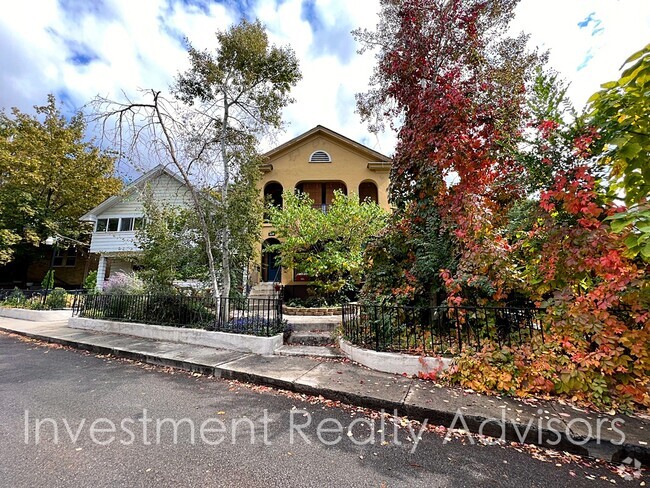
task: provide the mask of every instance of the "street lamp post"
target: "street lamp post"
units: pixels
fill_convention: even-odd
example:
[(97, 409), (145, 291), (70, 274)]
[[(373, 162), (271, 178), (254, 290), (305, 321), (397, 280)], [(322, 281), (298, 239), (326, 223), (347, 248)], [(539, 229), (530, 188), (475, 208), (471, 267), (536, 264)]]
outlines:
[(57, 238), (50, 236), (45, 240), (45, 244), (52, 247), (52, 258), (51, 258), (49, 270), (47, 275), (45, 291), (43, 299), (43, 305), (45, 305), (50, 287), (50, 281), (52, 281), (52, 286), (54, 286), (53, 267), (57, 249)]
[(49, 269), (49, 278), (46, 283), (45, 291), (44, 296), (43, 303), (44, 305), (50, 288), (50, 278), (52, 283), (52, 289), (54, 286), (54, 281), (53, 270), (56, 253), (58, 248), (57, 245), (59, 241), (71, 243), (78, 245), (85, 246), (86, 244), (78, 240), (62, 235), (58, 233), (54, 233), (54, 235), (48, 237), (44, 242), (47, 246), (52, 246), (52, 256)]

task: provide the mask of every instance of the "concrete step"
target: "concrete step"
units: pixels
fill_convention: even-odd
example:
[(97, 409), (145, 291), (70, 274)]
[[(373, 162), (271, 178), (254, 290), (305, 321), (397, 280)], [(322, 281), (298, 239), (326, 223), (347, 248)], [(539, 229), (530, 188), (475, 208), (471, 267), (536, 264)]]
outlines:
[(285, 345), (275, 350), (275, 355), (292, 356), (308, 356), (315, 357), (338, 358), (344, 357), (338, 348), (334, 346), (317, 346), (295, 345)]
[(330, 332), (313, 332), (309, 331), (307, 332), (293, 332), (288, 339), (288, 344), (293, 344), (309, 346), (322, 346), (334, 344), (334, 339)]
[[(326, 332), (330, 333), (336, 330), (339, 324), (334, 322), (316, 323), (294, 322), (288, 321), (289, 326), (291, 327), (294, 332)], [(283, 319), (287, 319), (287, 315), (283, 315)]]
[(303, 330), (330, 330), (337, 327), (341, 322), (341, 315), (325, 316), (312, 316), (290, 315), (284, 313), (283, 318), (288, 321), (288, 325), (297, 326), (295, 330), (299, 328)]
[(262, 283), (258, 283), (258, 284), (253, 286), (252, 289), (264, 290), (268, 289), (273, 290), (275, 287), (275, 283), (271, 282), (263, 282)]
[(277, 298), (277, 295), (273, 293), (264, 293), (258, 292), (256, 293), (250, 293), (248, 296), (249, 299), (273, 299)]

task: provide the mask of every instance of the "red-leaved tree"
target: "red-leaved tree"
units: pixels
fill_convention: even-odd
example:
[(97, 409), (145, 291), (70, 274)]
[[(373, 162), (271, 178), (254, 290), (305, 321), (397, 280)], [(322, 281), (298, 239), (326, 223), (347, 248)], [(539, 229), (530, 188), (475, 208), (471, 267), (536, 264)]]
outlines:
[[(512, 202), (521, 195), (521, 185), (517, 176), (520, 171), (515, 154), (523, 113), (525, 85), (540, 58), (526, 50), (526, 36), (508, 37), (505, 33), (514, 11), (517, 0), (387, 0), (382, 2), (380, 22), (375, 32), (356, 31), (357, 38), (368, 48), (379, 45), (378, 63), (372, 79), (373, 87), (369, 92), (358, 96), (359, 111), (376, 130), (387, 117), (399, 133), (391, 174), (390, 201), (397, 209), (393, 223), (394, 229), (408, 229), (406, 239), (415, 242), (428, 238), (420, 232), (434, 229), (450, 241), (441, 245), (449, 254), (426, 263), (433, 253), (413, 252), (402, 263), (405, 279), (417, 285), (395, 282), (392, 292), (425, 292), (434, 303), (438, 291), (444, 288), (450, 302), (459, 303), (470, 298), (502, 300), (511, 292), (516, 271), (509, 259), (510, 249), (507, 240), (495, 231), (503, 222)], [(380, 241), (371, 250), (383, 248)]]

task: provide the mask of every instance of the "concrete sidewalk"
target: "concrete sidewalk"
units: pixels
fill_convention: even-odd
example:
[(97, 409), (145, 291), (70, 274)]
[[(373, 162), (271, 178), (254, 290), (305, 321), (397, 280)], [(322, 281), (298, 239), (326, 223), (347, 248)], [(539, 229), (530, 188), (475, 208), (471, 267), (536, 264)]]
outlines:
[(43, 323), (0, 317), (0, 330), (44, 341), (140, 361), (150, 364), (172, 367), (247, 382), (272, 386), (310, 395), (316, 395), (354, 405), (394, 413), (438, 425), (504, 438), (510, 441), (525, 442), (615, 462), (650, 464), (650, 422), (636, 417), (620, 415), (616, 417), (584, 411), (556, 402), (524, 401), (505, 397), (489, 396), (439, 386), (434, 383), (370, 370), (345, 361), (283, 356), (262, 356), (177, 343), (156, 341), (116, 334), (100, 333), (68, 328), (66, 321)]

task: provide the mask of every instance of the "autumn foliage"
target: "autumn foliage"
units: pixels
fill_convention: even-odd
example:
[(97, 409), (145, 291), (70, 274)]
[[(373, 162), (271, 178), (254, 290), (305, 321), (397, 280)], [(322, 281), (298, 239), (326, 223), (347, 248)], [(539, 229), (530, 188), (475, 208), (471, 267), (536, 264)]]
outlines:
[(650, 304), (646, 263), (626, 256), (625, 234), (612, 234), (608, 219), (623, 210), (604, 194), (594, 160), (599, 132), (573, 113), (564, 113), (565, 91), (557, 88), (557, 78), (543, 74), (541, 57), (526, 50), (526, 37), (510, 38), (504, 34), (518, 1), (404, 0), (397, 2), (385, 0), (377, 32), (357, 32), (358, 38), (368, 46), (381, 45), (372, 89), (358, 99), (361, 114), (377, 129), (377, 120), (388, 118), (399, 132), (391, 177), (390, 198), (396, 210), (387, 229), (368, 246), (366, 255), (370, 270), (365, 291), (370, 298), (392, 298), (406, 303), (500, 305), (525, 302), (545, 308), (546, 341), (509, 349), (488, 343), (479, 351), (466, 349), (445, 377), (452, 382), (481, 391), (504, 392), (517, 395), (562, 394), (603, 407), (631, 408), (650, 404)]

